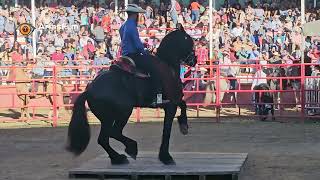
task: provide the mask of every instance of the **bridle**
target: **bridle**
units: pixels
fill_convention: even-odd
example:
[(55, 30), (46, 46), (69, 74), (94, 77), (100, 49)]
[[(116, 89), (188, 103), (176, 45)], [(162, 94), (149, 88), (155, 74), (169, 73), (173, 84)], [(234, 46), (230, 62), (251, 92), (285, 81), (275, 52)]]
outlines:
[(195, 58), (196, 60), (196, 57), (194, 51), (192, 51), (184, 58), (180, 59), (180, 64), (186, 64), (190, 66), (194, 66), (196, 63)]

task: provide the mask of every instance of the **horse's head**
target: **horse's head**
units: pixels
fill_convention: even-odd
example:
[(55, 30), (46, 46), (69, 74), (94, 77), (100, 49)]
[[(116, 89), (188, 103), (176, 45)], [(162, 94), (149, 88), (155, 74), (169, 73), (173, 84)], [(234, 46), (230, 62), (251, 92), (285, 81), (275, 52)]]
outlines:
[(197, 62), (197, 59), (195, 55), (194, 43), (193, 40), (190, 35), (188, 35), (181, 24), (179, 24), (176, 30), (171, 32), (165, 36), (161, 42), (156, 54), (161, 60), (165, 61), (169, 64), (174, 65), (185, 64), (191, 66), (195, 66)]

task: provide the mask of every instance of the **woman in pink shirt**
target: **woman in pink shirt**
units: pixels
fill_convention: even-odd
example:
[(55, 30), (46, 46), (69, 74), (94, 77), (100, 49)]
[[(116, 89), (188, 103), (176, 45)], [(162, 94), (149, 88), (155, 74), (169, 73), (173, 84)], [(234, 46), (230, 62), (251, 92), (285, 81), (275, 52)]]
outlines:
[(12, 62), (15, 63), (22, 63), (23, 59), (23, 55), (21, 47), (19, 44), (15, 44), (15, 48), (14, 46), (13, 50), (10, 55), (11, 55)]
[(91, 40), (88, 40), (86, 45), (84, 46), (83, 51), (83, 55), (86, 59), (90, 59), (93, 60), (95, 51), (95, 47), (92, 42)]
[(57, 47), (56, 49), (56, 53), (55, 51), (51, 56), (51, 60), (55, 62), (59, 62), (63, 61), (64, 57), (64, 53), (62, 53), (62, 48), (61, 47)]
[(206, 64), (206, 62), (208, 59), (208, 50), (203, 42), (200, 42), (198, 47), (196, 51), (196, 55), (198, 59), (197, 60), (198, 64)]

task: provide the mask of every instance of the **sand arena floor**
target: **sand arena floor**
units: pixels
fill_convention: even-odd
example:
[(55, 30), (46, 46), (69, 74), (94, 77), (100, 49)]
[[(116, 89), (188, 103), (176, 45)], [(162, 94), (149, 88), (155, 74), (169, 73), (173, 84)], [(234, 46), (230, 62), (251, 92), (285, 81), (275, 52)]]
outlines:
[[(291, 121), (287, 123), (273, 122), (262, 122), (247, 118), (223, 118), (221, 123), (215, 123), (210, 119), (195, 119), (190, 122), (190, 134), (186, 136), (181, 135), (176, 124), (174, 124), (171, 142), (171, 151), (222, 152), (235, 152), (233, 153), (249, 152), (249, 157), (247, 163), (240, 176), (240, 180), (316, 180), (320, 179), (320, 130), (319, 123), (308, 121), (302, 123), (299, 121)], [(90, 143), (86, 151), (79, 158), (75, 158), (64, 150), (66, 139), (67, 127), (49, 128), (35, 128), (29, 125), (29, 128), (21, 129), (0, 129), (0, 157), (1, 161), (0, 166), (0, 179), (9, 180), (68, 180), (68, 170), (78, 165), (103, 153), (102, 149), (96, 142), (99, 129), (99, 125), (91, 125), (92, 135)], [(149, 122), (147, 123), (132, 123), (128, 124), (125, 130), (125, 134), (137, 140), (140, 151), (158, 151), (162, 129), (162, 122)], [(119, 150), (123, 150), (123, 146), (117, 142), (112, 141), (112, 146)]]

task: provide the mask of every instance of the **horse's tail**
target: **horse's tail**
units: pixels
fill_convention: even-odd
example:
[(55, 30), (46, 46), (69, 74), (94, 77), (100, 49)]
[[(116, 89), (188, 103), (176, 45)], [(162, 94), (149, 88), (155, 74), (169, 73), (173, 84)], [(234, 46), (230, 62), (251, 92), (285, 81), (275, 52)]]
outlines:
[(80, 155), (86, 148), (89, 142), (90, 138), (90, 130), (88, 122), (85, 104), (87, 97), (87, 92), (85, 91), (78, 97), (74, 104), (72, 117), (69, 126), (68, 131), (68, 135), (67, 150), (75, 154), (76, 155)]

